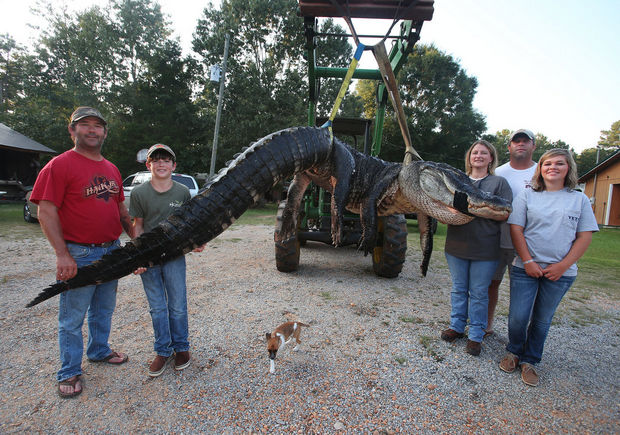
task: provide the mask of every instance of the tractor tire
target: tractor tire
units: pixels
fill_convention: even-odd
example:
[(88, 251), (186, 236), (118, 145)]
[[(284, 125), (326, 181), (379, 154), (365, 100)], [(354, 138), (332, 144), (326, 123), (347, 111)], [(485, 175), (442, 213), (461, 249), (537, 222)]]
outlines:
[[(300, 251), (300, 242), (296, 233), (293, 237), (281, 242), (275, 242), (275, 252), (276, 266), (278, 271), (287, 273), (296, 271), (299, 267)], [(278, 207), (275, 235), (276, 236), (280, 233), (282, 225), (282, 217), (286, 201), (281, 201)]]
[(378, 227), (378, 241), (377, 245), (373, 250), (372, 260), (374, 272), (379, 276), (389, 278), (396, 278), (402, 270), (405, 260), (407, 245), (407, 222), (403, 214), (379, 218)]

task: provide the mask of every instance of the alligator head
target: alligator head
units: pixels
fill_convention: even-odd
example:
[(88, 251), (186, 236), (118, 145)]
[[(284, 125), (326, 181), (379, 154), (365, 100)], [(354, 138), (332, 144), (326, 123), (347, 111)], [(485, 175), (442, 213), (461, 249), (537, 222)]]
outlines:
[(498, 220), (506, 220), (511, 211), (510, 203), (501, 198), (480, 190), (474, 186), (466, 174), (446, 164), (422, 161), (405, 165), (399, 175), (399, 186), (406, 199), (416, 210), (429, 214), (445, 224), (459, 225), (469, 222), (475, 217), (480, 217)]

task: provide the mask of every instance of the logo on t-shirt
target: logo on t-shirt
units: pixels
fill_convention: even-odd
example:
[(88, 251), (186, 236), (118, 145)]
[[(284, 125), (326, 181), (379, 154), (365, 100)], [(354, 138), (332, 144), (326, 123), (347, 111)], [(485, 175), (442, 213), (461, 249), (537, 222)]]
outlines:
[(116, 180), (109, 180), (106, 176), (102, 175), (98, 175), (92, 178), (91, 184), (84, 189), (84, 197), (86, 198), (90, 197), (94, 195), (98, 199), (102, 199), (107, 202), (109, 198), (113, 196), (118, 195), (120, 190)]

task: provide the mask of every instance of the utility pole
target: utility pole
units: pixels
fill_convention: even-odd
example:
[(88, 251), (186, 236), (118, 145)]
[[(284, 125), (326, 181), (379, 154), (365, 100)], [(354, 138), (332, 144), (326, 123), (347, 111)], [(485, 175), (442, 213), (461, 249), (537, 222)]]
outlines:
[(225, 85), (226, 68), (228, 52), (229, 48), (229, 34), (226, 34), (225, 39), (225, 44), (223, 60), (222, 65), (222, 70), (220, 80), (220, 85), (217, 109), (216, 120), (213, 143), (212, 154), (211, 159), (209, 176), (212, 178), (214, 174), (215, 170), (215, 166), (217, 151), (221, 111), (223, 101), (223, 97)]

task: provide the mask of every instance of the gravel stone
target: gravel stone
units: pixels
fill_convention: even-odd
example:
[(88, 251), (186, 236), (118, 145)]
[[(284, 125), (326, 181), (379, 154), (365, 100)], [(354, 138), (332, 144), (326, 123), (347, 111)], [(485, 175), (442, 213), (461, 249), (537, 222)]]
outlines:
[[(29, 309), (23, 306), (54, 279), (55, 257), (44, 236), (21, 239), (6, 237), (0, 241), (0, 257), (4, 266), (0, 280), (0, 360), (0, 433), (225, 433), (250, 433), (620, 433), (619, 370), (615, 367), (620, 343), (619, 302), (600, 293), (578, 303), (597, 314), (598, 322), (577, 325), (561, 309), (550, 331), (539, 372), (542, 378), (537, 389), (522, 384), (519, 371), (508, 375), (498, 368), (507, 341), (508, 279), (502, 284), (494, 337), (486, 338), (479, 358), (464, 353), (465, 339), (446, 344), (438, 336), (449, 322), (450, 278), (442, 252), (434, 252), (427, 278), (419, 277), (420, 252), (418, 246), (410, 246), (402, 274), (394, 280), (374, 276), (370, 259), (351, 247), (339, 248), (310, 242), (302, 249), (300, 271), (283, 274), (275, 269), (273, 226), (234, 226), (208, 244), (204, 252), (186, 256), (192, 365), (179, 373), (169, 368), (158, 379), (148, 377), (148, 362), (153, 356), (152, 326), (140, 278), (133, 275), (120, 280), (110, 342), (113, 349), (129, 353), (129, 362), (119, 367), (83, 361), (84, 393), (71, 400), (57, 397), (55, 375), (58, 369), (57, 324), (58, 297)], [(278, 353), (275, 375), (270, 374), (264, 334), (289, 319), (311, 324), (302, 330), (300, 351), (292, 353), (292, 346)]]

